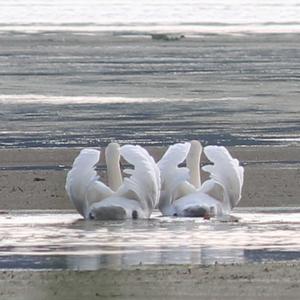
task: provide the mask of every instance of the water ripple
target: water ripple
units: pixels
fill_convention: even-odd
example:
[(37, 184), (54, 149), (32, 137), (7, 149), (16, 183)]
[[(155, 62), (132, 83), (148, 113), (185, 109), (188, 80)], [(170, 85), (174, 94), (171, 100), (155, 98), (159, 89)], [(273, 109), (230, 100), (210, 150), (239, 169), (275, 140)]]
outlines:
[(0, 234), (1, 238), (0, 247), (0, 268), (38, 268), (98, 269), (103, 267), (124, 268), (132, 265), (145, 264), (199, 264), (226, 263), (241, 263), (253, 261), (300, 259), (300, 232), (299, 211), (257, 211), (244, 209), (236, 211), (235, 215), (240, 218), (240, 222), (221, 222), (214, 220), (209, 221), (198, 219), (173, 219), (161, 216), (157, 212), (150, 220), (126, 221), (83, 221), (78, 214), (68, 212), (58, 213), (27, 212), (4, 215), (0, 215)]

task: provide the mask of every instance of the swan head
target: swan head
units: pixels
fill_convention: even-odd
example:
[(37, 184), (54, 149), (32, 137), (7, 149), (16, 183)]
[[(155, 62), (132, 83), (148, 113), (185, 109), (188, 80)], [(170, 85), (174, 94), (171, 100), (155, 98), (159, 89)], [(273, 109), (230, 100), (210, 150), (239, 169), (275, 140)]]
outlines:
[(95, 203), (90, 207), (88, 217), (89, 219), (104, 220), (115, 220), (134, 219), (132, 220), (139, 219), (144, 219), (148, 216), (143, 212), (142, 208), (137, 206), (137, 202), (134, 200), (127, 199), (123, 197), (109, 197), (99, 202)]
[(126, 219), (126, 211), (123, 207), (119, 206), (112, 206), (110, 207), (104, 206), (97, 208), (92, 207), (91, 211), (89, 213), (89, 219), (94, 220), (92, 219), (101, 220), (122, 220)]
[(182, 216), (185, 217), (201, 217), (206, 218), (207, 215), (209, 215), (209, 211), (208, 208), (198, 205), (193, 205), (195, 206), (190, 206), (186, 208), (182, 211)]
[(132, 209), (131, 214), (124, 208), (120, 206), (118, 208), (117, 206), (107, 207), (104, 206), (99, 209), (93, 209), (89, 212), (88, 217), (91, 220), (95, 220), (93, 219), (100, 220), (122, 220), (131, 218), (134, 220), (139, 219), (139, 214), (137, 210), (133, 210)]

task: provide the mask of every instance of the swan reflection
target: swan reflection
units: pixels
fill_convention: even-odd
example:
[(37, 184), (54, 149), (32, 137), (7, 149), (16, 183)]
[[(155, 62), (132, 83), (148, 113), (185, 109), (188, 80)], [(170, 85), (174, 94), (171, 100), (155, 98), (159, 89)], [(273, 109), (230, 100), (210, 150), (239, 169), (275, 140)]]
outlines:
[(245, 261), (244, 250), (240, 249), (216, 249), (203, 247), (199, 249), (190, 249), (185, 246), (182, 246), (175, 249), (158, 249), (150, 251), (135, 251), (123, 249), (118, 252), (101, 254), (97, 256), (67, 256), (66, 260), (68, 269), (83, 270), (95, 270), (103, 268), (125, 268), (129, 266), (154, 265), (174, 265), (178, 264), (197, 265), (209, 265), (217, 263), (225, 264), (232, 263), (242, 263)]
[(169, 265), (176, 264), (199, 265), (206, 265), (218, 263), (225, 264), (275, 260), (300, 260), (300, 226), (299, 221), (300, 213), (291, 211), (267, 212), (243, 209), (236, 211), (235, 215), (240, 218), (240, 222), (222, 222), (211, 220), (161, 217), (158, 212), (149, 220), (84, 221), (78, 218), (78, 214), (72, 213), (49, 213), (40, 212), (12, 213), (8, 216), (0, 215), (0, 269), (60, 269), (93, 270), (104, 268), (126, 268), (131, 266), (148, 265)]

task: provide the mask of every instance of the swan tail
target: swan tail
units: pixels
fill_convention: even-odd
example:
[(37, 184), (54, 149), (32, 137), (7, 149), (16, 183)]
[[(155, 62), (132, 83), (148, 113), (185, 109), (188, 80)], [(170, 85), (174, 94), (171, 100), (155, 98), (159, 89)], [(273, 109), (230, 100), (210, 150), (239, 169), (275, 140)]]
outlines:
[(210, 177), (211, 179), (206, 182), (200, 190), (212, 195), (222, 202), (225, 212), (229, 213), (232, 208), (236, 206), (239, 202), (241, 198), (242, 187), (244, 179), (244, 168), (239, 165), (239, 161), (233, 158), (225, 147), (221, 146), (208, 146), (204, 148), (204, 152), (207, 157), (214, 165), (208, 165), (201, 168), (205, 171), (210, 173)]
[(143, 148), (139, 146), (130, 145), (122, 146), (120, 150), (121, 154), (126, 161), (134, 166), (133, 170), (128, 170), (125, 172), (131, 176), (124, 179), (123, 187), (122, 185), (118, 192), (119, 196), (125, 193), (131, 192), (131, 196), (133, 195), (137, 196), (133, 199), (138, 201), (148, 217), (149, 217), (151, 213), (157, 204), (159, 199), (160, 191), (160, 176), (159, 169), (156, 164), (152, 156)]
[(162, 196), (159, 202), (158, 208), (162, 211), (166, 210), (173, 202), (185, 187), (190, 176), (189, 173), (189, 169), (185, 167), (178, 167), (179, 164), (183, 162), (186, 158), (189, 152), (191, 144), (187, 142), (185, 143), (178, 143), (170, 146), (166, 152), (157, 164), (160, 170), (162, 185)]
[(93, 149), (83, 149), (74, 161), (72, 168), (67, 174), (66, 183), (65, 187), (69, 198), (77, 210), (83, 217), (88, 218), (88, 211), (91, 204), (97, 201), (100, 201), (103, 195), (109, 195), (112, 193), (109, 188), (99, 181), (98, 182), (99, 177), (95, 170), (95, 166), (99, 160), (100, 156), (100, 151)]

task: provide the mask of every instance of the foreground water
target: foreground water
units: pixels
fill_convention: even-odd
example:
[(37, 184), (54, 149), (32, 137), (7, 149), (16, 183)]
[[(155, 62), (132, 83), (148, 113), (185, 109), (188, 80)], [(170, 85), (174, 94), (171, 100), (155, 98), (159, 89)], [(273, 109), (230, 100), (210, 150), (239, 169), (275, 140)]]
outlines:
[(239, 222), (222, 222), (214, 220), (207, 221), (200, 219), (174, 219), (162, 217), (157, 213), (149, 220), (107, 221), (103, 222), (89, 221), (83, 221), (78, 214), (70, 212), (36, 212), (32, 211), (4, 214), (0, 216), (0, 269), (69, 269), (92, 270), (104, 268), (124, 268), (136, 265), (171, 264), (186, 264), (245, 263), (250, 262), (300, 260), (300, 211), (296, 209), (253, 209), (238, 209), (234, 215), (240, 218)]

